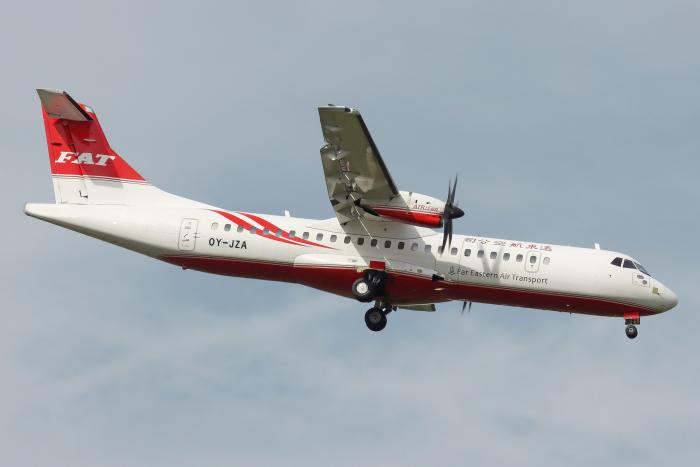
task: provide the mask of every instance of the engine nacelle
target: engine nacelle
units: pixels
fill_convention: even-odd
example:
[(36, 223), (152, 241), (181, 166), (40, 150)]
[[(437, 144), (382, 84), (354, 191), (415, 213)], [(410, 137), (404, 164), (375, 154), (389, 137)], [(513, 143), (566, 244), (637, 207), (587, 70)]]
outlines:
[(377, 215), (383, 219), (432, 228), (440, 228), (443, 224), (443, 213), (445, 206), (445, 202), (436, 198), (418, 193), (401, 191), (398, 196), (389, 201), (388, 203), (374, 200), (362, 200), (361, 206), (369, 208), (364, 210), (371, 215)]

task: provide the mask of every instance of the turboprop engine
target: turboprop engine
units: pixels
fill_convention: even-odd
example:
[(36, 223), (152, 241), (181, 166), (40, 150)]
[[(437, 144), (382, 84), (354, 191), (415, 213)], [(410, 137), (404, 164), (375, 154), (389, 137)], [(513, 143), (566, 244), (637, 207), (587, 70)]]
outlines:
[(457, 178), (448, 188), (447, 202), (419, 193), (400, 191), (399, 195), (388, 201), (384, 200), (358, 199), (354, 204), (366, 212), (366, 214), (386, 220), (390, 220), (420, 226), (432, 228), (444, 228), (443, 249), (446, 243), (451, 243), (452, 233), (452, 220), (463, 216), (465, 212), (454, 204), (456, 190)]

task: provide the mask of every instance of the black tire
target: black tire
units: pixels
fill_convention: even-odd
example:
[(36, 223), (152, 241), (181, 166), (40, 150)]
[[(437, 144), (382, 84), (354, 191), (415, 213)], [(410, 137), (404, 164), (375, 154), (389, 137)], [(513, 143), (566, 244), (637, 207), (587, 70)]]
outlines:
[(383, 330), (386, 326), (387, 320), (385, 313), (379, 308), (371, 308), (366, 312), (365, 317), (365, 322), (368, 328), (373, 331), (376, 332)]
[(627, 326), (625, 331), (628, 338), (633, 339), (637, 337), (638, 333), (637, 327), (631, 324)]
[(352, 285), (352, 292), (354, 297), (361, 302), (368, 302), (372, 300), (375, 296), (375, 289), (370, 281), (369, 283), (365, 278), (358, 278)]

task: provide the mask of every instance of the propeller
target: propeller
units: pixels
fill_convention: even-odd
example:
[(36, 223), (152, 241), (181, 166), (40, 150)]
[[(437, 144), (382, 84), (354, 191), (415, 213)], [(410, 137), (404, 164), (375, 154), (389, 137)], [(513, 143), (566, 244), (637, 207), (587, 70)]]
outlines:
[(472, 303), (471, 301), (467, 302), (468, 301), (463, 301), (462, 309), (460, 314), (463, 315), (464, 311), (467, 306), (468, 303), (468, 312), (470, 312), (471, 311)]
[(458, 176), (456, 174), (455, 178), (454, 185), (450, 181), (448, 187), (448, 194), (442, 217), (444, 229), (443, 239), (441, 251), (444, 252), (445, 248), (445, 245), (451, 246), (453, 230), (452, 220), (462, 217), (464, 215), (464, 211), (455, 205), (454, 201), (456, 190)]

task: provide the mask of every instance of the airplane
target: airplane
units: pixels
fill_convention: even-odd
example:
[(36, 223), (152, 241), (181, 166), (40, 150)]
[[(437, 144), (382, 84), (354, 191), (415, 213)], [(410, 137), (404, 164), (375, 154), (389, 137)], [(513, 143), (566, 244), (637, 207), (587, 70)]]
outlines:
[(65, 91), (38, 89), (45, 128), (55, 203), (26, 203), (25, 214), (186, 269), (222, 275), (297, 283), (373, 305), (364, 314), (368, 329), (379, 332), (387, 325), (387, 315), (399, 309), (435, 312), (437, 302), (462, 301), (462, 312), (474, 302), (623, 318), (627, 337), (635, 339), (640, 318), (668, 311), (679, 303), (676, 294), (645, 269), (640, 262), (627, 254), (595, 248), (586, 248), (467, 235), (453, 235), (453, 220), (465, 215), (455, 202), (457, 178), (449, 183), (445, 201), (412, 191), (400, 191), (392, 178), (360, 113), (354, 108), (330, 105), (318, 108), (325, 145), (319, 150), (328, 196), (336, 217), (323, 220), (292, 217), (287, 210), (282, 216), (228, 210), (165, 192), (149, 183), (110, 146), (93, 109), (76, 101)]

